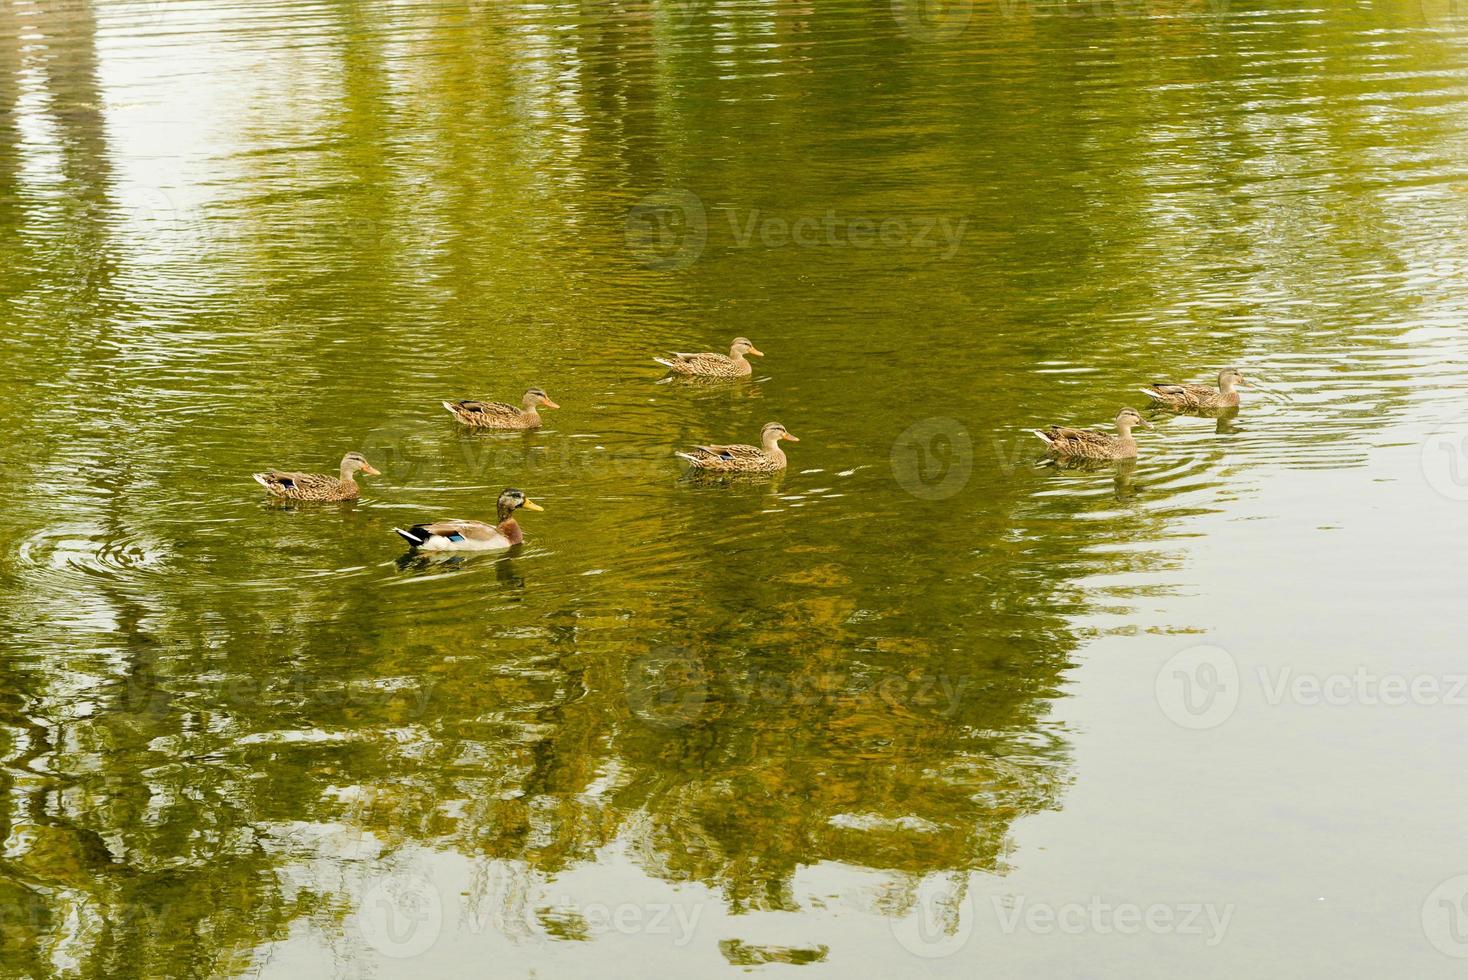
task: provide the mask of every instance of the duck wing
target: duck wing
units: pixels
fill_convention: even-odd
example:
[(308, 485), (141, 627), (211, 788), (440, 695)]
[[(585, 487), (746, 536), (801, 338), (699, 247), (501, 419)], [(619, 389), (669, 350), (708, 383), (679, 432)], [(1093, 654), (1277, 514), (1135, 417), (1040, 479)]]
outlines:
[(727, 462), (736, 462), (763, 458), (763, 453), (759, 448), (751, 445), (734, 444), (736, 445), (702, 445), (694, 447), (693, 454), (710, 459), (715, 459)]
[(1186, 407), (1198, 407), (1217, 397), (1217, 390), (1205, 385), (1191, 384), (1156, 383), (1141, 390), (1158, 401)]
[(465, 418), (490, 419), (518, 419), (521, 413), (515, 406), (502, 402), (467, 399), (454, 402), (443, 402), (444, 406), (454, 415)]
[(1107, 433), (1090, 429), (1080, 429), (1058, 426), (1052, 426), (1044, 432), (1053, 449), (1072, 455), (1090, 455), (1094, 453), (1109, 453), (1113, 447), (1113, 437)]
[(476, 521), (451, 519), (432, 523), (413, 525), (409, 531), (424, 538), (436, 535), (456, 541), (489, 541), (500, 535), (495, 526)]
[(733, 362), (727, 355), (709, 352), (692, 353), (676, 352), (672, 356), (674, 360), (668, 365), (676, 371), (685, 371), (699, 373), (724, 371), (729, 370)]
[(342, 482), (337, 478), (320, 474), (272, 470), (261, 473), (254, 474), (254, 479), (271, 492), (279, 494), (306, 493), (337, 490)]

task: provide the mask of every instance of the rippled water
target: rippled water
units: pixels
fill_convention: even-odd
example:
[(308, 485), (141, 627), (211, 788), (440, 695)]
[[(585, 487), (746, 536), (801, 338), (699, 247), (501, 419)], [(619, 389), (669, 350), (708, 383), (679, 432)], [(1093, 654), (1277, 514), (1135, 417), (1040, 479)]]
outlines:
[[(0, 412), (0, 543), (0, 972), (5, 976), (715, 976), (739, 970), (894, 976), (1450, 976), (1468, 949), (1459, 746), (1467, 733), (1458, 604), (1467, 531), (1468, 19), (1454, 0), (1301, 7), (1276, 2), (670, 2), (499, 4), (39, 0), (0, 6)], [(1151, 380), (1208, 380), (1233, 363), (1257, 383), (1231, 418), (1154, 415), (1137, 462), (1081, 469), (1039, 465), (1035, 426), (1106, 423)], [(542, 502), (515, 554), (438, 560), (405, 556), (390, 528), (438, 516), (490, 517), (505, 485)], [(672, 451), (696, 443), (750, 441), (773, 419), (800, 437), (782, 477), (722, 483), (682, 479)], [(382, 469), (356, 504), (275, 506), (248, 477), (266, 466), (328, 472), (352, 448)], [(447, 397), (515, 398), (536, 383), (563, 405), (533, 434), (464, 432), (438, 406)], [(719, 349), (743, 333), (767, 353), (744, 383), (669, 384), (650, 358), (661, 351)]]

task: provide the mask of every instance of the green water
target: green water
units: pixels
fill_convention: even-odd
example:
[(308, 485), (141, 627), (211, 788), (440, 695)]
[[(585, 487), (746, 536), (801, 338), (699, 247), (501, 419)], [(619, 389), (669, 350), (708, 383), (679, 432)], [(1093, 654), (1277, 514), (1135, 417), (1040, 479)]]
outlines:
[[(1461, 748), (1468, 733), (1460, 605), (1468, 528), (1468, 13), (1452, 0), (1302, 6), (1279, 2), (651, 2), (546, 4), (41, 0), (0, 5), (0, 479), (0, 976), (407, 977), (729, 975), (1012, 977), (1458, 976), (1468, 945)], [(1156, 417), (1135, 464), (1078, 470), (1037, 466), (1036, 425), (1107, 423), (1150, 380), (1204, 381), (1234, 363), (1258, 383), (1235, 418)], [(514, 554), (433, 561), (408, 558), (390, 528), (441, 516), (489, 519), (506, 485), (543, 503)], [(672, 452), (700, 442), (750, 442), (773, 419), (801, 438), (782, 477), (720, 484), (684, 480)], [(382, 470), (355, 505), (273, 507), (249, 476), (266, 466), (328, 472), (353, 448)], [(533, 383), (563, 406), (530, 435), (465, 432), (438, 405), (463, 396), (516, 400)], [(765, 351), (748, 382), (664, 384), (653, 355), (724, 348), (741, 333)]]

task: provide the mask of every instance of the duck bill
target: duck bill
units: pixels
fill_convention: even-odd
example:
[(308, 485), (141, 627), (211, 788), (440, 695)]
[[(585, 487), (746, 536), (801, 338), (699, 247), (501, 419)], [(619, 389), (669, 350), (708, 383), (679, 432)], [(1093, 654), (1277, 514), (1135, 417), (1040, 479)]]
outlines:
[(361, 471), (365, 474), (374, 476), (381, 475), (381, 471), (370, 465), (364, 465)]
[(762, 357), (765, 355), (761, 351), (756, 348), (752, 347), (746, 353), (756, 356)]
[(800, 439), (787, 431), (787, 432), (782, 433), (780, 439), (799, 443)]
[(544, 510), (542, 506), (527, 498), (526, 498), (522, 506), (527, 510), (540, 512)]
[(542, 399), (542, 405), (547, 408), (556, 409), (560, 408), (559, 405), (547, 397)]

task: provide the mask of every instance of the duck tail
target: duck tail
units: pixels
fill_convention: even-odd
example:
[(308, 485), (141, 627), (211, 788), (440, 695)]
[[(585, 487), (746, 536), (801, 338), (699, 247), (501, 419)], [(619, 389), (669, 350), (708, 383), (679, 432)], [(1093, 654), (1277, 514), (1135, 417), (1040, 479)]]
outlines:
[(675, 452), (674, 455), (685, 460), (693, 466), (698, 467), (702, 465), (702, 461), (697, 457), (689, 453), (681, 452)]
[(456, 416), (458, 415), (458, 411), (457, 407), (454, 403), (447, 401), (440, 402), (444, 408), (452, 414)]
[(654, 357), (653, 360), (658, 363), (669, 368), (676, 367), (673, 361), (664, 358)]
[(1153, 388), (1147, 387), (1137, 389), (1142, 393), (1155, 400), (1162, 400), (1162, 396), (1160, 392)]
[(1048, 445), (1054, 445), (1054, 439), (1046, 432), (1042, 430), (1036, 429), (1030, 431)]
[(269, 473), (256, 473), (251, 475), (255, 481), (268, 490), (274, 489)]
[(419, 546), (425, 541), (409, 531), (394, 527), (393, 531), (413, 546)]

